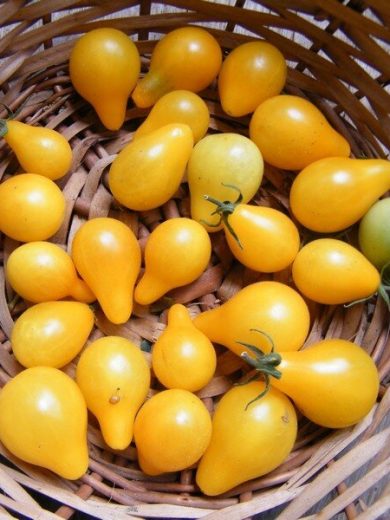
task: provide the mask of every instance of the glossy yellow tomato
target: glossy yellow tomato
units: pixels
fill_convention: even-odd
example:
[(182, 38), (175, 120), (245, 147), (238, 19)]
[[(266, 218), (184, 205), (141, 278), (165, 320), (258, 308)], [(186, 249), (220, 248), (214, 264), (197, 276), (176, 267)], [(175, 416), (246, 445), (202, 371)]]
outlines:
[(196, 481), (203, 493), (212, 496), (223, 493), (248, 480), (259, 477), (271, 471), (280, 465), (287, 457), (293, 448), (297, 433), (297, 419), (294, 407), (286, 395), (275, 389), (271, 388), (262, 398), (254, 401), (259, 394), (264, 391), (265, 386), (262, 381), (255, 381), (246, 384), (235, 386), (226, 392), (217, 405), (212, 422), (213, 431), (210, 443), (197, 468)]
[(229, 247), (236, 259), (249, 268), (256, 271), (272, 273), (286, 268), (292, 263), (300, 247), (300, 238), (298, 229), (292, 220), (284, 213), (273, 208), (239, 203), (222, 202), (207, 196), (207, 200), (217, 205), (216, 211), (221, 217), (225, 234)]
[(220, 306), (203, 312), (194, 318), (194, 323), (211, 341), (225, 346), (240, 356), (245, 349), (238, 341), (252, 344), (264, 351), (268, 351), (270, 347), (267, 337), (252, 330), (257, 328), (272, 337), (277, 351), (298, 350), (303, 344), (309, 331), (310, 321), (310, 316), (308, 308), (303, 298), (296, 290), (280, 282), (264, 281), (251, 284), (243, 288)]
[(127, 101), (138, 80), (140, 72), (140, 58), (138, 50), (133, 41), (124, 33), (115, 28), (103, 28), (93, 29), (78, 39), (72, 49), (69, 60), (69, 68), (71, 81), (77, 92), (93, 106), (104, 126), (110, 130), (116, 130), (120, 128), (125, 120)]
[(145, 270), (135, 289), (134, 298), (140, 305), (147, 305), (157, 300), (171, 289), (186, 285), (196, 280), (205, 271), (211, 256), (211, 242), (208, 234), (201, 224), (191, 219), (183, 217), (177, 217), (165, 221), (157, 226), (148, 237), (145, 249)]
[[(279, 372), (279, 378), (271, 378), (271, 384), (290, 397), (304, 415), (312, 421), (322, 426), (330, 428), (344, 428), (357, 423), (367, 415), (375, 403), (379, 388), (379, 377), (377, 368), (373, 360), (363, 348), (356, 344), (346, 340), (337, 338), (333, 338), (320, 341), (302, 350), (295, 352), (281, 352), (280, 357), (280, 362), (276, 367)], [(266, 357), (260, 354), (257, 359), (260, 370), (267, 365)]]
[(56, 368), (61, 368), (74, 359), (84, 346), (92, 330), (94, 323), (94, 315), (89, 306), (83, 303), (71, 301), (54, 301), (40, 303), (30, 307), (17, 318), (11, 333), (11, 343), (13, 352), (19, 363), (25, 367), (42, 366), (48, 366)]
[(60, 189), (52, 180), (33, 173), (23, 173), (9, 178), (0, 184), (0, 230), (8, 236), (18, 241), (25, 242), (40, 240), (46, 240), (56, 233), (62, 224), (65, 213), (65, 199)]
[(156, 394), (143, 404), (135, 419), (134, 430), (134, 437), (138, 455), (138, 461), (142, 470), (147, 474), (153, 475), (185, 469), (197, 462), (203, 454), (210, 441), (212, 428), (210, 414), (201, 400), (194, 393), (181, 389), (169, 389)]
[(294, 179), (290, 192), (290, 207), (297, 220), (307, 228), (319, 232), (328, 233), (343, 230), (359, 221), (374, 202), (390, 188), (390, 161), (379, 159), (363, 159), (335, 157), (318, 160), (305, 168)]
[(131, 210), (144, 211), (156, 208), (166, 202), (174, 195), (183, 179), (185, 169), (193, 147), (193, 133), (188, 125), (173, 123), (161, 127), (131, 142), (123, 148), (111, 165), (108, 176), (109, 187), (114, 197), (122, 204)]
[(299, 251), (292, 265), (292, 274), (295, 285), (302, 294), (314, 301), (324, 304), (342, 304), (369, 297), (378, 290), (380, 283), (380, 276), (377, 270), (364, 256), (360, 251), (351, 245), (341, 240), (330, 238), (321, 238), (308, 243)]
[(217, 214), (213, 214), (215, 208), (203, 197), (207, 195), (223, 201), (232, 201), (236, 199), (236, 193), (230, 186), (234, 186), (242, 193), (242, 202), (246, 203), (255, 195), (262, 181), (264, 168), (262, 155), (256, 145), (248, 138), (239, 134), (230, 132), (208, 135), (199, 141), (194, 147), (189, 160), (187, 169), (188, 183), (190, 193), (191, 217), (204, 225), (209, 232), (218, 231), (223, 226), (218, 224), (220, 219)]
[(51, 367), (33, 367), (22, 371), (6, 384), (0, 392), (0, 440), (9, 451), (23, 461), (49, 469), (64, 478), (73, 480), (81, 477), (87, 471), (89, 460), (87, 442), (87, 410), (85, 401), (80, 390), (74, 381), (62, 371)]
[(280, 93), (285, 85), (287, 73), (287, 65), (283, 54), (271, 43), (264, 41), (251, 41), (237, 46), (228, 54), (222, 64), (218, 79), (218, 92), (223, 110), (228, 114), (235, 117), (246, 115), (254, 111), (261, 102)]
[(134, 139), (149, 133), (165, 125), (175, 123), (187, 124), (191, 129), (193, 133), (194, 142), (197, 142), (205, 136), (209, 125), (210, 115), (207, 105), (201, 97), (191, 91), (185, 90), (174, 90), (161, 97), (155, 104), (145, 120), (138, 128), (134, 135)]
[(92, 303), (96, 298), (85, 282), (78, 277), (76, 269), (70, 256), (59, 245), (46, 241), (33, 241), (19, 246), (9, 255), (6, 265), (6, 277), (11, 286), (20, 296), (33, 303), (58, 300), (68, 297), (72, 297), (77, 300), (86, 303)]
[(66, 138), (59, 132), (53, 129), (39, 126), (34, 126), (21, 122), (10, 119), (3, 122), (3, 131), (0, 127), (0, 134), (15, 153), (19, 163), (25, 171), (39, 174), (54, 180), (61, 178), (69, 171), (72, 161), (72, 149)]
[(126, 339), (118, 336), (105, 336), (91, 343), (81, 354), (76, 371), (76, 381), (85, 397), (88, 408), (98, 420), (104, 440), (111, 448), (121, 450), (129, 446), (133, 437), (133, 427), (135, 415), (147, 396), (150, 383), (150, 368), (143, 353), (138, 346)]
[(198, 92), (209, 86), (217, 76), (222, 62), (222, 51), (218, 42), (208, 31), (200, 27), (192, 27), (188, 26), (172, 30), (161, 38), (157, 43), (152, 53), (151, 60), (147, 74), (139, 80), (133, 92), (132, 97), (136, 105), (144, 108), (152, 106), (161, 96), (173, 90), (181, 89)]
[(91, 219), (83, 223), (73, 238), (71, 254), (76, 268), (95, 295), (105, 315), (111, 322), (118, 324), (126, 322), (132, 313), (134, 285), (139, 273), (141, 262), (141, 251), (138, 241), (131, 229), (125, 224), (113, 218), (107, 217), (100, 217)]
[(186, 306), (179, 304), (175, 304), (169, 309), (167, 326), (154, 344), (152, 350), (152, 368), (159, 381), (167, 388), (179, 388), (194, 392), (204, 387), (213, 377), (216, 367), (216, 352), (210, 340), (194, 326)]
[(346, 157), (350, 156), (350, 146), (346, 139), (332, 127), (320, 110), (313, 104), (304, 98), (297, 96), (281, 94), (267, 99), (258, 106), (252, 116), (249, 128), (249, 135), (259, 148), (266, 162), (276, 167), (289, 170), (301, 170), (313, 162), (322, 158), (335, 156)]

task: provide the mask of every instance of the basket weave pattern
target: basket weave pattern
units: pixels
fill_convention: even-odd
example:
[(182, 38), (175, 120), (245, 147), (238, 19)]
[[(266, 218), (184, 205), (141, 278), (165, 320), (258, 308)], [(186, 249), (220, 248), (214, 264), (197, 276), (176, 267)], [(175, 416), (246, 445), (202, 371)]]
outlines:
[[(143, 248), (150, 232), (164, 219), (189, 215), (188, 191), (185, 182), (173, 199), (158, 209), (139, 214), (119, 207), (109, 192), (106, 180), (107, 168), (148, 112), (129, 103), (125, 125), (117, 133), (103, 129), (91, 107), (76, 94), (69, 81), (68, 60), (73, 38), (93, 28), (110, 25), (131, 35), (141, 52), (144, 72), (156, 40), (164, 33), (187, 24), (201, 24), (208, 28), (226, 51), (254, 38), (265, 39), (277, 46), (289, 62), (286, 92), (308, 98), (321, 109), (333, 126), (349, 140), (354, 157), (386, 157), (390, 148), (390, 5), (387, 0), (295, 0), (223, 1), (175, 0), (165, 2), (112, 0), (102, 1), (43, 0), (36, 2), (11, 0), (0, 5), (0, 24), (4, 31), (0, 44), (0, 68), (1, 102), (18, 112), (17, 120), (57, 129), (72, 143), (73, 161), (70, 173), (58, 182), (66, 197), (67, 209), (63, 226), (51, 240), (68, 250), (77, 229), (86, 219), (109, 215), (123, 221), (135, 232)], [(89, 424), (90, 471), (77, 482), (67, 482), (44, 470), (24, 464), (0, 446), (0, 518), (71, 518), (78, 510), (97, 518), (186, 518), (235, 519), (252, 517), (288, 519), (310, 517), (324, 498), (322, 518), (375, 518), (385, 515), (390, 508), (388, 477), (390, 450), (388, 420), (390, 401), (388, 389), (390, 366), (389, 314), (381, 298), (347, 308), (310, 304), (312, 324), (307, 343), (332, 336), (353, 340), (369, 352), (379, 367), (381, 383), (378, 405), (358, 426), (334, 432), (301, 419), (299, 435), (294, 451), (283, 465), (270, 474), (247, 483), (217, 498), (204, 497), (195, 486), (193, 469), (153, 478), (142, 474), (137, 465), (135, 447), (116, 454), (105, 445), (95, 422)], [(187, 304), (194, 314), (224, 302), (244, 286), (271, 277), (253, 272), (234, 262), (221, 233), (213, 235), (213, 262), (198, 281), (169, 293), (175, 302)], [(9, 338), (14, 322), (28, 304), (15, 295), (5, 281), (3, 266), (18, 243), (4, 236), (0, 236), (0, 386), (22, 370), (12, 355)], [(113, 334), (123, 336), (140, 345), (144, 341), (153, 343), (165, 327), (167, 307), (163, 302), (148, 312), (137, 307), (128, 323), (114, 326), (98, 311), (91, 339)], [(247, 369), (232, 353), (220, 350), (217, 374), (209, 385), (198, 393), (211, 412), (217, 400)], [(293, 176), (266, 165), (264, 181), (253, 202), (288, 211), (288, 191)], [(211, 113), (210, 132), (234, 131), (247, 136), (249, 118), (230, 119), (220, 107), (214, 84), (201, 94)], [(0, 179), (18, 171), (17, 161), (5, 142), (0, 142)], [(274, 280), (291, 283), (291, 272), (287, 270), (271, 276)], [(54, 501), (50, 508), (43, 505), (42, 496)], [(74, 376), (75, 362), (65, 368)], [(367, 494), (375, 486), (379, 490)]]

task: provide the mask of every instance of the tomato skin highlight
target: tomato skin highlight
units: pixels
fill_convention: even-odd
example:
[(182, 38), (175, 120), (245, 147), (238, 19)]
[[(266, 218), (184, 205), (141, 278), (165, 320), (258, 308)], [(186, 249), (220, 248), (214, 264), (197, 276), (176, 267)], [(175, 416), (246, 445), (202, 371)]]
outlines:
[(246, 481), (268, 473), (277, 467), (287, 458), (293, 447), (297, 433), (297, 419), (294, 407), (287, 396), (275, 388), (271, 388), (264, 396), (248, 405), (255, 398), (266, 388), (262, 381), (254, 381), (250, 383), (235, 386), (226, 392), (218, 403), (213, 416), (213, 431), (210, 443), (197, 468), (196, 477), (197, 484), (206, 495), (213, 496), (221, 494)]

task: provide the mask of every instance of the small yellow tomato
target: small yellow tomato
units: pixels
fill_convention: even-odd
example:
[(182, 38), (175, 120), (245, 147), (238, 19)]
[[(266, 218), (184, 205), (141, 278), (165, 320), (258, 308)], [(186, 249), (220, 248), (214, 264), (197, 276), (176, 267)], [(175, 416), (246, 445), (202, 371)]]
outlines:
[(320, 110), (312, 103), (304, 98), (297, 96), (281, 94), (270, 98), (262, 102), (256, 109), (251, 118), (249, 129), (249, 136), (259, 148), (265, 161), (271, 165), (280, 168), (290, 170), (301, 170), (313, 162), (322, 158), (335, 156), (346, 157), (350, 156), (350, 146), (346, 139), (332, 127)]
[(298, 350), (303, 344), (309, 331), (310, 321), (310, 315), (307, 305), (301, 295), (295, 290), (284, 283), (272, 281), (264, 281), (251, 284), (243, 288), (220, 306), (203, 312), (194, 318), (194, 323), (211, 341), (225, 346), (238, 355), (247, 350), (239, 341), (251, 344), (266, 352), (270, 350), (270, 345), (266, 336), (255, 331), (257, 329), (272, 337), (277, 351)]
[(138, 241), (131, 229), (125, 224), (118, 220), (108, 217), (97, 217), (84, 222), (74, 235), (71, 254), (77, 270), (94, 293), (106, 317), (115, 324), (125, 323), (130, 317), (133, 307), (133, 294), (134, 286), (140, 270), (141, 262), (141, 251)]
[(39, 126), (34, 126), (21, 122), (10, 119), (3, 122), (3, 131), (0, 127), (0, 134), (15, 153), (19, 163), (26, 172), (30, 172), (42, 175), (50, 179), (55, 180), (64, 176), (69, 170), (71, 166), (73, 156), (71, 146), (65, 137), (59, 132), (53, 129)]
[(152, 368), (159, 381), (167, 388), (179, 388), (194, 392), (204, 387), (213, 377), (216, 366), (216, 352), (210, 340), (194, 326), (186, 306), (179, 304), (175, 304), (169, 309), (167, 326), (154, 344), (152, 350)]
[(181, 89), (198, 92), (209, 86), (217, 76), (222, 62), (222, 50), (217, 40), (204, 28), (191, 26), (187, 26), (170, 31), (159, 40), (153, 50), (149, 67), (147, 74), (139, 80), (133, 92), (132, 97), (136, 105), (143, 108), (150, 107), (163, 95), (173, 90)]
[(71, 81), (77, 92), (93, 106), (104, 126), (110, 130), (118, 130), (122, 125), (125, 119), (127, 103), (129, 97), (137, 82), (140, 71), (140, 56), (137, 48), (133, 41), (122, 31), (106, 27), (91, 30), (78, 39), (72, 49), (69, 60), (69, 68)]
[(138, 454), (138, 461), (142, 470), (148, 475), (156, 475), (166, 472), (179, 471), (189, 467), (200, 459), (209, 444), (212, 429), (210, 415), (204, 404), (194, 393), (181, 389), (169, 389), (156, 394), (143, 404), (136, 417), (134, 427), (134, 438)]
[(191, 219), (183, 217), (177, 217), (165, 221), (157, 226), (152, 232), (148, 238), (145, 249), (145, 270), (135, 289), (134, 295), (135, 301), (142, 305), (147, 305), (154, 302), (172, 289), (186, 285), (196, 280), (205, 271), (211, 256), (211, 242), (208, 234), (201, 224)]
[(213, 496), (223, 493), (248, 480), (259, 477), (271, 471), (280, 465), (287, 457), (292, 450), (296, 439), (297, 431), (297, 417), (294, 407), (288, 398), (279, 390), (272, 388), (260, 399), (255, 399), (266, 389), (263, 381), (254, 381), (243, 385), (238, 385), (227, 391), (218, 403), (213, 417), (212, 426), (213, 431), (211, 441), (198, 466), (196, 474), (196, 482), (204, 494)]
[(74, 480), (79, 478), (87, 471), (89, 460), (87, 442), (87, 408), (82, 394), (76, 383), (62, 371), (51, 367), (32, 367), (24, 370), (7, 383), (0, 392), (0, 440), (9, 451), (23, 461), (46, 468), (66, 479)]
[(77, 356), (85, 344), (92, 330), (94, 323), (94, 315), (89, 306), (84, 303), (69, 301), (54, 301), (40, 303), (30, 307), (19, 316), (15, 322), (10, 338), (13, 352), (19, 363), (25, 367), (42, 366), (47, 366), (58, 368), (65, 366)]
[(56, 233), (62, 224), (65, 213), (65, 198), (59, 187), (52, 180), (40, 175), (32, 173), (23, 173), (9, 178), (0, 184), (0, 230), (8, 236), (18, 241), (25, 242), (40, 240), (46, 240)]
[(166, 202), (174, 195), (183, 179), (185, 169), (193, 147), (193, 135), (189, 125), (173, 123), (161, 127), (131, 142), (122, 149), (111, 165), (108, 176), (109, 187), (114, 197), (127, 208), (138, 211), (144, 211), (156, 208)]
[(213, 214), (214, 209), (203, 196), (208, 195), (218, 200), (231, 201), (236, 198), (236, 194), (230, 187), (234, 186), (242, 193), (242, 202), (246, 203), (255, 195), (262, 181), (264, 168), (262, 155), (256, 145), (249, 138), (233, 132), (225, 132), (217, 134), (208, 135), (199, 141), (194, 147), (189, 160), (187, 170), (189, 191), (190, 189), (191, 216), (194, 220), (201, 222), (209, 232), (218, 231), (223, 225), (218, 223), (220, 219), (217, 214)]
[(146, 398), (150, 383), (150, 368), (143, 353), (138, 346), (124, 338), (116, 336), (105, 336), (91, 343), (81, 354), (76, 371), (76, 380), (86, 400), (87, 406), (98, 420), (104, 440), (111, 448), (121, 450), (129, 446), (133, 437), (133, 427), (135, 415)]
[(351, 245), (341, 240), (330, 238), (320, 238), (307, 243), (298, 253), (292, 265), (292, 276), (295, 284), (299, 291), (308, 298), (316, 302), (330, 305), (347, 303), (372, 296), (378, 289), (380, 284), (380, 275), (376, 268), (370, 263), (360, 251)]
[(187, 90), (174, 90), (161, 97), (155, 104), (145, 120), (137, 129), (134, 135), (134, 140), (165, 125), (175, 123), (187, 124), (192, 130), (195, 143), (205, 136), (209, 125), (210, 115), (208, 108), (204, 100), (196, 94)]
[(46, 241), (33, 241), (19, 246), (9, 255), (6, 265), (6, 277), (12, 288), (23, 298), (34, 303), (57, 300), (67, 297), (72, 297), (77, 300), (86, 303), (92, 303), (96, 298), (84, 281), (78, 277), (76, 269), (70, 256), (59, 245)]
[(228, 114), (235, 117), (246, 115), (254, 111), (261, 102), (280, 93), (286, 83), (287, 69), (286, 60), (280, 51), (271, 43), (264, 41), (251, 41), (237, 46), (228, 54), (222, 64), (218, 79), (218, 92), (223, 110)]

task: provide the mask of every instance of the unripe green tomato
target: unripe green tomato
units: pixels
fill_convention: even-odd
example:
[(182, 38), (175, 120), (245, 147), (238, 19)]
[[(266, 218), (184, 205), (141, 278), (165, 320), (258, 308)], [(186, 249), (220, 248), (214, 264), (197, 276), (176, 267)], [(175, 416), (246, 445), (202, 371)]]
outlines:
[(390, 262), (390, 196), (374, 203), (365, 215), (360, 222), (358, 235), (359, 245), (362, 252), (370, 262), (374, 264), (378, 269), (382, 269), (384, 265)]

